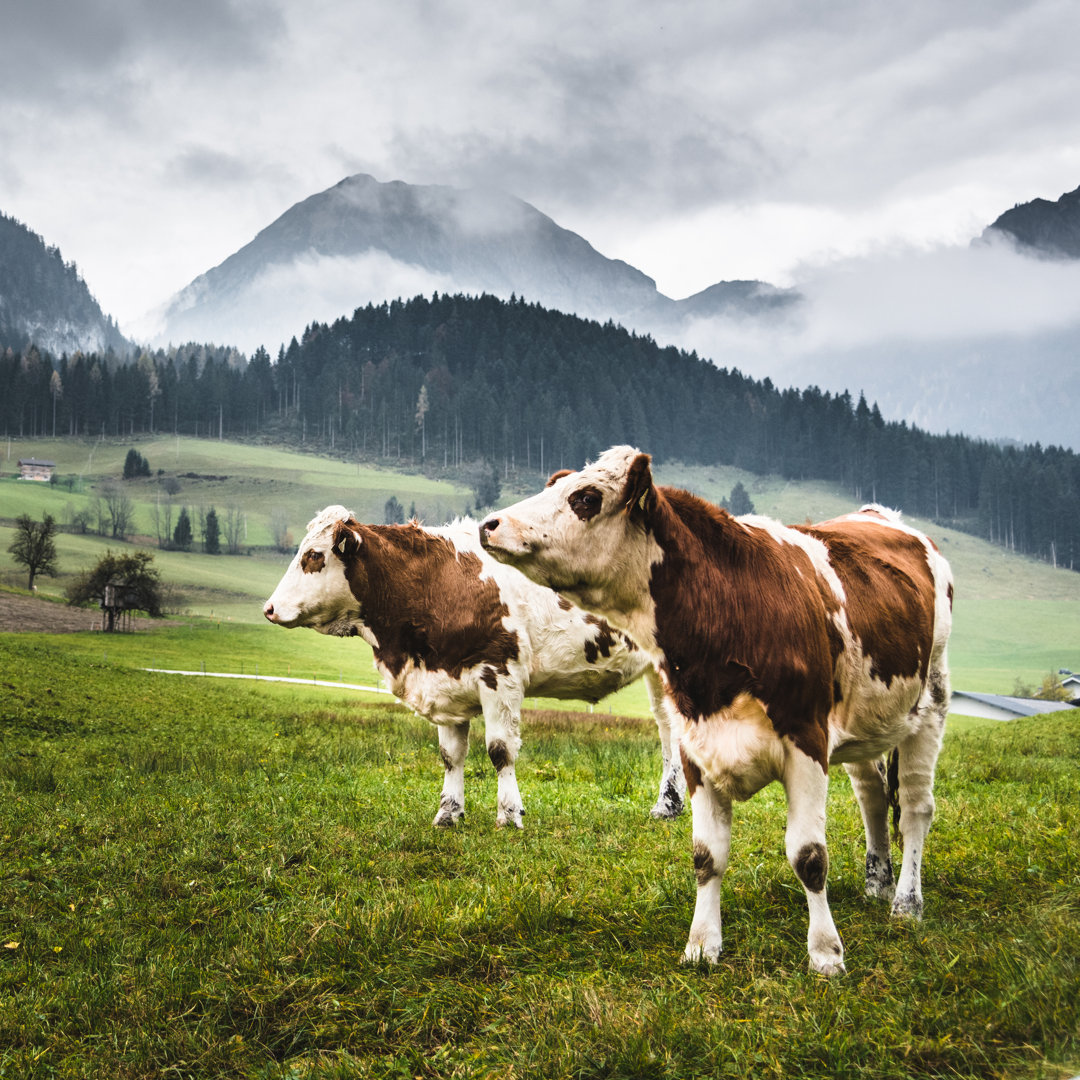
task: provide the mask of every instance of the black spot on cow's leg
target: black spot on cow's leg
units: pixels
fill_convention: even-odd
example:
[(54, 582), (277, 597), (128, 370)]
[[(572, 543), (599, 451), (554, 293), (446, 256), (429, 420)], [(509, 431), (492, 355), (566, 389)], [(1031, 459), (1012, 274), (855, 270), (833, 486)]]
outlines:
[(504, 741), (500, 740), (493, 740), (487, 747), (489, 757), (497, 773), (500, 772), (510, 764), (510, 753)]
[(694, 844), (693, 855), (695, 874), (699, 887), (703, 886), (713, 879), (716, 875), (712, 854), (707, 847), (699, 842)]
[(678, 817), (683, 809), (683, 801), (682, 796), (676, 784), (668, 779), (656, 804), (651, 811), (651, 816), (655, 818), (672, 819)]
[(866, 870), (865, 889), (867, 897), (887, 897), (891, 895), (893, 887), (893, 871), (891, 859), (887, 858), (883, 860), (875, 854), (867, 852), (866, 857)]
[(810, 892), (821, 892), (825, 886), (828, 868), (828, 856), (824, 845), (814, 842), (805, 845), (800, 849), (795, 858), (793, 864), (794, 869), (799, 879)]
[(446, 749), (440, 746), (439, 750), (442, 761), (446, 770), (449, 771), (454, 767), (450, 756)]

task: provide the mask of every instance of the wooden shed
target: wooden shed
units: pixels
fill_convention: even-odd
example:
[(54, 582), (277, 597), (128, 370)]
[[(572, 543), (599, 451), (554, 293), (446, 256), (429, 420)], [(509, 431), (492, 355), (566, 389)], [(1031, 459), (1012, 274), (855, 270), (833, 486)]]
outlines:
[(47, 482), (51, 479), (56, 466), (55, 462), (33, 458), (18, 460), (19, 478)]

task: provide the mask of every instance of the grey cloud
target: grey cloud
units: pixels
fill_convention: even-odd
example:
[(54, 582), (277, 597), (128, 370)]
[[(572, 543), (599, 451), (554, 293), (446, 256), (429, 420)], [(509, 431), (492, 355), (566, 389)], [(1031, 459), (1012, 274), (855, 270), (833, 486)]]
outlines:
[(237, 156), (203, 146), (193, 146), (187, 148), (168, 162), (164, 170), (165, 177), (171, 182), (183, 185), (194, 183), (210, 186), (231, 185), (249, 182), (257, 174), (248, 161)]
[(284, 26), (279, 9), (269, 0), (243, 3), (238, 0), (186, 0), (182, 3), (163, 3), (149, 0), (35, 0), (6, 6), (3, 25), (5, 48), (5, 99), (88, 107), (101, 103), (116, 104), (156, 71), (186, 67), (201, 69), (224, 63), (234, 67), (264, 59)]

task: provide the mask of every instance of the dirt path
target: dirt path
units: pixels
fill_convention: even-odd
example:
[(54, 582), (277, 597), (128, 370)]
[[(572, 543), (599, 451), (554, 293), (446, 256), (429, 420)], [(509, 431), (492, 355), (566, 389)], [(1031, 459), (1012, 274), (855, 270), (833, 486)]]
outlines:
[[(93, 609), (69, 607), (65, 604), (0, 591), (0, 632), (16, 632), (20, 631), (54, 633), (65, 633), (101, 629), (101, 612)], [(143, 619), (132, 619), (135, 629), (144, 629), (159, 623), (155, 620)]]

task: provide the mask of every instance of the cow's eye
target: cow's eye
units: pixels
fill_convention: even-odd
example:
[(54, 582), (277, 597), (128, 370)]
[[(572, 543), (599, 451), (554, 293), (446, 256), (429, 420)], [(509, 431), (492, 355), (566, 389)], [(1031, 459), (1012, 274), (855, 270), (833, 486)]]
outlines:
[(569, 505), (573, 512), (582, 520), (586, 520), (598, 514), (602, 507), (602, 494), (594, 488), (585, 488), (574, 492), (569, 498)]
[(325, 562), (324, 554), (320, 550), (308, 549), (301, 557), (300, 564), (301, 568), (304, 573), (318, 573), (323, 569)]

